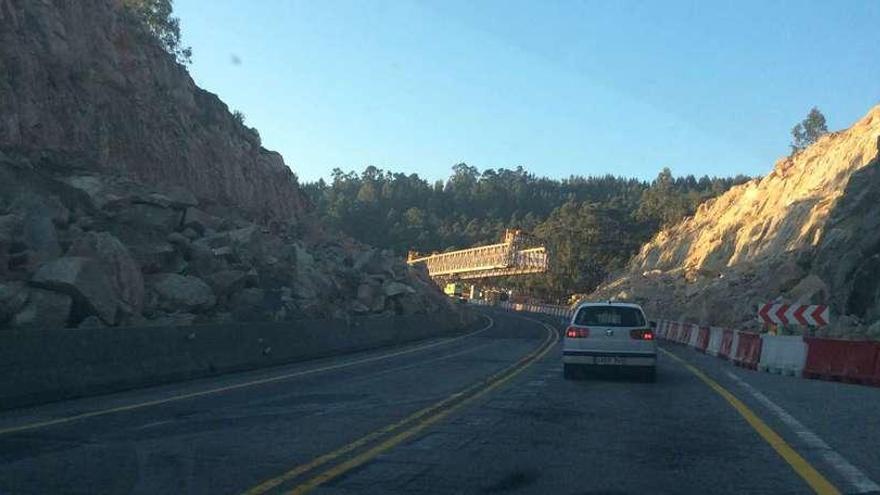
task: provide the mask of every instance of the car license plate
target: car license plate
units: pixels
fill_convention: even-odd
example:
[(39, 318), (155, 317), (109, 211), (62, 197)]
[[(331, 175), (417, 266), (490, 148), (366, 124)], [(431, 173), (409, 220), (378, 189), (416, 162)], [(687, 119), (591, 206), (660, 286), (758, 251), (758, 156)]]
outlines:
[(596, 356), (595, 359), (595, 365), (625, 365), (625, 358), (617, 356)]

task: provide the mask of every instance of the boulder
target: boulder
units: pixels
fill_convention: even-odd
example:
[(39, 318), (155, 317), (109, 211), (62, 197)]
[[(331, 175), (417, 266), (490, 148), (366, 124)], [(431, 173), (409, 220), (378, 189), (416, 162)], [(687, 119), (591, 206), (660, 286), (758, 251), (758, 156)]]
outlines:
[(177, 230), (179, 228), (182, 216), (180, 211), (170, 208), (164, 208), (153, 204), (141, 203), (135, 203), (123, 209), (118, 215), (117, 220), (122, 223), (129, 225), (141, 230), (149, 230), (167, 233)]
[(67, 252), (67, 256), (86, 257), (99, 261), (106, 269), (112, 283), (112, 288), (117, 297), (130, 308), (128, 312), (140, 312), (143, 306), (144, 298), (144, 280), (140, 269), (128, 250), (117, 238), (106, 232), (90, 232), (85, 234), (74, 243)]
[(357, 271), (361, 271), (370, 274), (388, 274), (393, 276), (392, 263), (392, 259), (383, 255), (379, 250), (372, 248), (361, 253), (355, 257), (353, 268)]
[(177, 247), (181, 252), (186, 253), (188, 252), (191, 242), (189, 238), (183, 234), (179, 232), (171, 232), (166, 238), (167, 242)]
[(364, 283), (358, 286), (357, 295), (357, 301), (361, 303), (372, 311), (377, 312), (381, 311), (384, 309), (386, 297), (383, 292), (382, 287), (376, 284)]
[(135, 245), (131, 246), (131, 253), (134, 259), (141, 268), (142, 272), (147, 274), (151, 274), (163, 272), (176, 272), (180, 270), (183, 257), (172, 245), (166, 242), (158, 241), (154, 242)]
[(277, 253), (267, 245), (268, 237), (260, 229), (257, 225), (251, 225), (246, 227), (240, 228), (226, 232), (224, 235), (228, 240), (227, 245), (234, 247), (236, 251), (242, 259), (256, 260), (260, 260), (270, 255), (274, 256)]
[(64, 293), (72, 297), (75, 303), (76, 317), (83, 317), (93, 314), (101, 318), (105, 323), (112, 325), (116, 323), (116, 317), (119, 300), (113, 290), (113, 283), (108, 275), (108, 271), (102, 263), (91, 258), (81, 257), (63, 257), (41, 265), (30, 282), (35, 286)]
[(804, 278), (788, 292), (786, 298), (800, 304), (826, 304), (829, 299), (829, 290), (825, 282), (818, 276), (814, 274), (810, 274)]
[(8, 214), (4, 215), (0, 215), (0, 244), (10, 245), (21, 234), (22, 222), (22, 216), (15, 214)]
[(91, 207), (95, 209), (99, 210), (123, 200), (125, 196), (107, 185), (100, 177), (92, 175), (81, 175), (68, 177), (64, 179), (65, 183), (72, 188), (81, 192), (87, 197)]
[(170, 201), (173, 208), (182, 209), (199, 205), (199, 201), (189, 189), (177, 186), (165, 186), (163, 189), (161, 194)]
[(31, 208), (24, 216), (22, 224), (22, 242), (30, 252), (30, 262), (35, 265), (41, 262), (54, 259), (61, 255), (61, 248), (55, 228), (47, 208), (40, 206)]
[(194, 207), (190, 207), (185, 210), (182, 223), (184, 228), (191, 229), (200, 235), (204, 235), (207, 230), (218, 230), (222, 224), (222, 219), (209, 214), (200, 209)]
[(0, 324), (7, 322), (17, 313), (18, 313), (27, 302), (28, 298), (28, 287), (24, 282), (16, 281), (10, 281), (12, 282), (0, 283)]
[(383, 291), (386, 297), (393, 297), (398, 296), (402, 294), (413, 294), (417, 291), (410, 286), (400, 282), (392, 281), (387, 281), (383, 286)]
[(246, 272), (239, 270), (222, 270), (206, 276), (205, 281), (211, 286), (218, 297), (228, 296), (233, 293), (237, 292), (245, 287), (248, 281), (249, 276)]
[(424, 302), (422, 299), (414, 294), (408, 293), (404, 293), (393, 299), (393, 307), (396, 314), (403, 315), (410, 315), (420, 313), (424, 313), (426, 310)]
[(358, 301), (351, 302), (351, 311), (356, 314), (365, 314), (370, 312), (370, 308)]
[(68, 294), (36, 288), (30, 288), (26, 305), (12, 318), (11, 326), (18, 328), (54, 329), (65, 328), (72, 310), (73, 300)]
[(64, 228), (69, 224), (71, 214), (69, 210), (56, 195), (36, 194), (28, 194), (28, 192), (23, 192), (23, 194), (16, 199), (10, 207), (11, 211), (26, 214), (33, 213), (47, 218), (55, 225), (60, 228)]
[(197, 277), (180, 275), (172, 273), (163, 273), (155, 275), (148, 276), (147, 283), (155, 298), (157, 307), (170, 312), (177, 311), (195, 312), (202, 311), (212, 308), (216, 302), (215, 296), (210, 286)]
[(183, 188), (176, 187), (166, 188), (161, 192), (152, 192), (145, 194), (139, 194), (132, 202), (139, 203), (150, 204), (166, 208), (180, 209), (181, 210), (198, 205), (198, 201), (192, 193)]
[(190, 246), (190, 250), (187, 259), (190, 271), (195, 274), (201, 276), (206, 277), (211, 274), (223, 269), (225, 265), (221, 259), (217, 259), (214, 255), (211, 247), (203, 243), (199, 240), (198, 242), (193, 242)]
[(185, 237), (191, 241), (193, 241), (197, 239), (201, 236), (201, 234), (195, 230), (191, 228), (185, 228), (182, 232), (182, 233)]

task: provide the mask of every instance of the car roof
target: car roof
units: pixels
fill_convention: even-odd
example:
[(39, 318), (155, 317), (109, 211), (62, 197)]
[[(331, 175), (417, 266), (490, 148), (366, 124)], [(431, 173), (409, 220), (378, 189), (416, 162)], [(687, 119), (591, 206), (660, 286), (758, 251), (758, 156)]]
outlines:
[(610, 301), (597, 301), (595, 302), (582, 302), (577, 305), (576, 310), (585, 307), (613, 306), (618, 307), (625, 307), (636, 308), (642, 310), (641, 306), (637, 304), (633, 303), (629, 303)]

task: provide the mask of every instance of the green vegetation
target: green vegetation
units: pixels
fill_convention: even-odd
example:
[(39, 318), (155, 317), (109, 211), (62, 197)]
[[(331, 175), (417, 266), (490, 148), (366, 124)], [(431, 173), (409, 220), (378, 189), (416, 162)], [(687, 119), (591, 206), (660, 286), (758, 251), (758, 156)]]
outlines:
[(360, 174), (334, 169), (331, 184), (322, 180), (303, 186), (323, 220), (361, 241), (376, 246), (389, 248), (404, 256), (409, 249), (425, 253), (450, 250), (498, 242), (505, 228), (517, 227), (531, 233), (551, 250), (552, 268), (550, 273), (508, 280), (508, 286), (525, 286), (549, 299), (565, 299), (571, 292), (589, 292), (612, 271), (622, 268), (630, 257), (662, 226), (671, 224), (692, 213), (700, 203), (749, 178), (674, 177), (668, 168), (662, 170), (653, 183), (608, 175), (595, 177), (574, 176), (559, 180), (538, 177), (521, 168), (480, 170), (463, 163), (455, 165), (449, 180), (430, 183), (415, 174), (392, 173), (370, 166)]
[(186, 65), (190, 64), (192, 52), (190, 47), (181, 46), (180, 22), (179, 18), (172, 16), (173, 8), (173, 0), (122, 0), (123, 6), (139, 20), (147, 30), (151, 34), (157, 39), (165, 50), (176, 58), (179, 63)]
[(791, 145), (792, 155), (801, 151), (818, 140), (823, 135), (828, 133), (825, 117), (817, 107), (813, 107), (804, 120), (793, 128), (791, 132), (793, 139)]

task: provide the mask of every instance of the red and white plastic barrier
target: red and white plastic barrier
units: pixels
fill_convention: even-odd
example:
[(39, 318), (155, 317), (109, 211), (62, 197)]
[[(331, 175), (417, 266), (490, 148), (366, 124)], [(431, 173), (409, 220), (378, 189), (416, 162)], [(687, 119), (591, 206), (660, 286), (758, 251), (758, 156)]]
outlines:
[(758, 369), (767, 372), (801, 377), (806, 360), (807, 352), (807, 345), (802, 336), (786, 336), (762, 335), (762, 351), (760, 360), (758, 364)]
[(706, 353), (713, 356), (718, 356), (720, 351), (722, 339), (724, 333), (724, 329), (719, 327), (710, 327), (710, 332), (709, 341), (707, 345)]
[(764, 335), (719, 327), (704, 327), (675, 321), (661, 320), (657, 325), (659, 339), (680, 343), (710, 355), (729, 360), (737, 366), (774, 373), (816, 379), (821, 379), (880, 386), (880, 342), (870, 341), (852, 341), (812, 337)]

